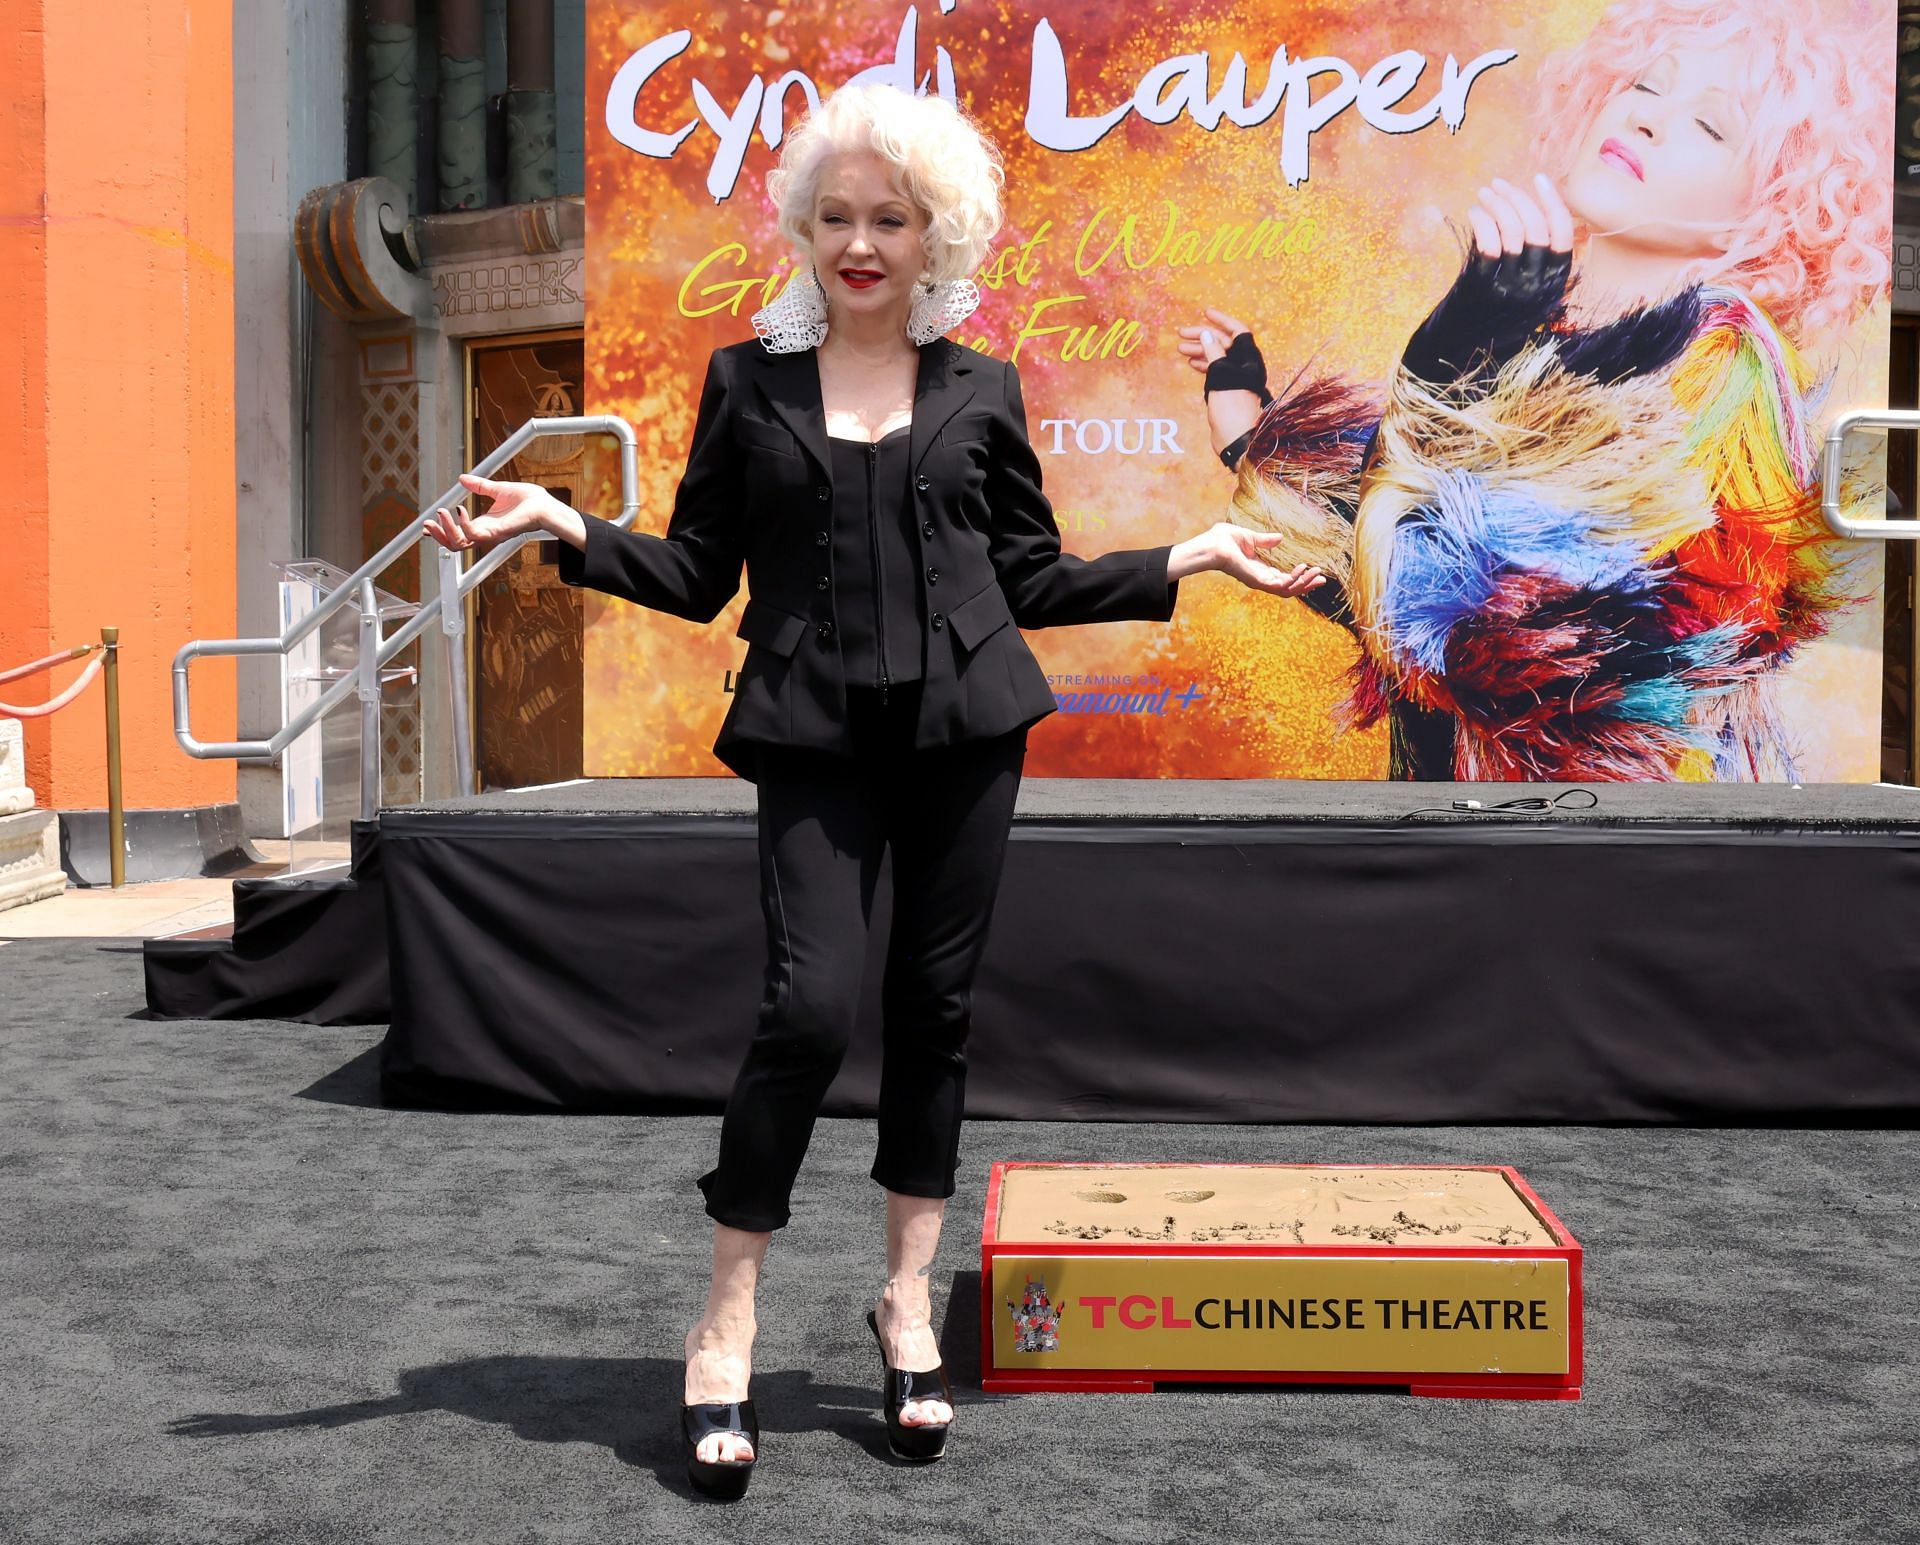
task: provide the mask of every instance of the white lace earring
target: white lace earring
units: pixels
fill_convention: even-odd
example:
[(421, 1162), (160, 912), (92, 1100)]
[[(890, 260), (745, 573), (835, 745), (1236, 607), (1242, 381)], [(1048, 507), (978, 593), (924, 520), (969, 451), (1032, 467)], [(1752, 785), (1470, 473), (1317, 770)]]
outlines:
[(813, 267), (809, 266), (803, 275), (798, 272), (774, 302), (752, 314), (751, 324), (770, 353), (790, 353), (820, 347), (828, 333), (826, 296)]
[(925, 345), (949, 332), (977, 310), (981, 300), (980, 291), (969, 279), (957, 279), (935, 284), (917, 283), (907, 326), (907, 334), (915, 345)]

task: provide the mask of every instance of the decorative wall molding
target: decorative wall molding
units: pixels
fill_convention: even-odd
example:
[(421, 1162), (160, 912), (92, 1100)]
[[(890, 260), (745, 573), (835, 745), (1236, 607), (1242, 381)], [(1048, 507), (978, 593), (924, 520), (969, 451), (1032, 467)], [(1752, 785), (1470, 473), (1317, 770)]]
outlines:
[(360, 371), (363, 384), (378, 381), (411, 381), (416, 378), (414, 340), (411, 330), (390, 336), (364, 334), (358, 339), (360, 350)]
[(584, 244), (586, 225), (584, 199), (566, 198), (468, 211), (425, 215), (415, 221), (412, 229), (423, 267), (435, 268), (484, 259), (578, 251)]
[[(438, 318), (452, 332), (509, 331), (528, 324), (527, 312), (542, 312), (542, 325), (584, 322), (584, 251), (545, 256), (518, 256), (450, 264), (430, 271)], [(552, 316), (558, 310), (570, 315)]]
[(1892, 250), (1893, 269), (1892, 308), (1896, 314), (1920, 313), (1920, 228), (1896, 224), (1893, 231)]
[(412, 382), (388, 385), (367, 385), (362, 392), (362, 508), (372, 505), (382, 494), (393, 493), (412, 508), (420, 487), (420, 447), (418, 387)]
[[(411, 337), (368, 335), (361, 340), (363, 373), (368, 377), (361, 389), (362, 554), (371, 556), (412, 520), (421, 501), (422, 389), (418, 380), (382, 380), (404, 360), (410, 374), (414, 359)], [(382, 747), (379, 801), (384, 806), (417, 804), (423, 791), (422, 720), (418, 679), (410, 686), (391, 682), (384, 688), (380, 716)], [(420, 564), (415, 552), (390, 565), (379, 582), (383, 588), (408, 600), (420, 600)], [(399, 655), (396, 664), (418, 666), (422, 650), (416, 645)]]

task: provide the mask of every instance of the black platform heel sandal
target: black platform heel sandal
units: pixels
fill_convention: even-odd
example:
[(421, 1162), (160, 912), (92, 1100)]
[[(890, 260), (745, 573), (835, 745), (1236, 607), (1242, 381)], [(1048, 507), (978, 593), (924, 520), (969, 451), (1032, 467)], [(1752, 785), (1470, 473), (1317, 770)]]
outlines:
[(944, 1424), (911, 1426), (901, 1422), (902, 1407), (910, 1400), (938, 1400), (953, 1408), (951, 1388), (943, 1363), (928, 1371), (905, 1371), (893, 1368), (887, 1361), (885, 1347), (878, 1330), (876, 1313), (869, 1309), (865, 1319), (880, 1347), (885, 1373), (882, 1396), (890, 1449), (897, 1458), (914, 1462), (931, 1462), (944, 1456), (952, 1421)]
[[(760, 1434), (752, 1399), (734, 1403), (683, 1405), (681, 1409), (686, 1451), (688, 1480), (694, 1489), (717, 1500), (737, 1500), (744, 1495), (760, 1451)], [(744, 1436), (753, 1447), (753, 1458), (705, 1462), (696, 1457), (700, 1441), (716, 1433)]]

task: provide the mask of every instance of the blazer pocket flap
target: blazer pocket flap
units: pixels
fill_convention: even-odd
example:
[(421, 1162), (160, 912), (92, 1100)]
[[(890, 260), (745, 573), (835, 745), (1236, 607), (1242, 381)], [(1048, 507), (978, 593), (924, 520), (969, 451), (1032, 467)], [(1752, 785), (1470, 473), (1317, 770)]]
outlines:
[(992, 415), (983, 413), (961, 413), (944, 425), (938, 438), (942, 444), (951, 447), (977, 443), (987, 438), (992, 428)]
[(955, 638), (966, 651), (973, 651), (989, 636), (1012, 621), (1010, 610), (999, 584), (995, 581), (964, 602), (951, 613), (948, 620)]
[(734, 420), (734, 434), (745, 445), (791, 456), (799, 456), (798, 443), (793, 435), (784, 428), (752, 419), (741, 415)]
[(763, 647), (784, 658), (792, 656), (808, 626), (807, 619), (750, 598), (745, 607), (735, 634), (750, 644)]

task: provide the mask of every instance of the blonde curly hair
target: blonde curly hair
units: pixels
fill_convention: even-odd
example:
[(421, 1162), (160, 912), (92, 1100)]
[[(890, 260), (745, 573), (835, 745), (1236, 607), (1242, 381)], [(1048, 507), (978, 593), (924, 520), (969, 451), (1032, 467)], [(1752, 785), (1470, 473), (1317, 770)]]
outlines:
[(812, 255), (812, 222), (823, 165), (832, 154), (871, 151), (889, 166), (894, 184), (930, 220), (924, 238), (933, 283), (969, 278), (981, 264), (1003, 220), (1004, 167), (999, 151), (969, 116), (941, 97), (911, 95), (890, 84), (841, 87), (784, 139), (779, 167), (767, 177), (767, 191), (777, 206), (779, 229), (804, 260)]

